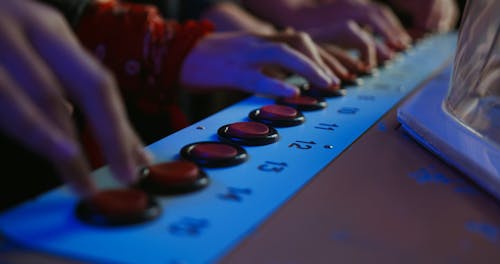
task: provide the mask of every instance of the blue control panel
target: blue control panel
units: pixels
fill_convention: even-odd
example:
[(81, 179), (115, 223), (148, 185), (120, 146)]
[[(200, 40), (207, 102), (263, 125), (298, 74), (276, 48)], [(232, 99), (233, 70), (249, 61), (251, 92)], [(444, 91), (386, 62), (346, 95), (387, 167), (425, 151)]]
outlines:
[[(158, 199), (163, 210), (161, 216), (152, 221), (141, 224), (121, 227), (94, 227), (81, 222), (74, 213), (78, 198), (65, 187), (54, 190), (0, 215), (0, 229), (6, 237), (34, 249), (91, 262), (145, 263), (214, 263), (241, 241), (319, 172), (336, 158), (390, 109), (424, 81), (450, 63), (455, 50), (456, 34), (434, 36), (424, 39), (373, 76), (363, 77), (363, 85), (347, 87), (345, 96), (325, 99), (328, 105), (324, 110), (303, 112), (306, 119), (302, 125), (277, 129), (281, 139), (277, 143), (263, 146), (243, 146), (249, 155), (249, 160), (242, 164), (230, 167), (204, 169), (211, 179), (211, 184), (203, 190), (188, 194), (160, 197)], [(188, 144), (201, 141), (218, 141), (217, 129), (226, 124), (248, 120), (248, 113), (265, 105), (274, 104), (273, 98), (253, 96), (147, 147), (159, 162), (179, 159), (179, 149)], [(106, 168), (102, 168), (93, 174), (101, 189), (119, 186)]]

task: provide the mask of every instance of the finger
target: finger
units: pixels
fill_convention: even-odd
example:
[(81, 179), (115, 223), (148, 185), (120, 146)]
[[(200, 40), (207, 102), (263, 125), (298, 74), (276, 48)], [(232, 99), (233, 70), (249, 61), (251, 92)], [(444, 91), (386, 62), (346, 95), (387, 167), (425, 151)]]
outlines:
[(3, 113), (10, 113), (2, 116), (0, 120), (0, 127), (8, 134), (35, 152), (47, 158), (54, 166), (58, 171), (61, 177), (80, 195), (87, 196), (95, 192), (96, 188), (89, 177), (90, 171), (77, 141), (72, 135), (66, 133), (47, 118), (30, 100), (14, 80), (10, 78), (9, 74), (0, 67), (0, 108)]
[(368, 69), (376, 66), (376, 56), (375, 41), (371, 35), (360, 27), (357, 23), (352, 20), (349, 20), (344, 23), (337, 23), (331, 24), (322, 28), (312, 29), (307, 30), (313, 38), (313, 39), (321, 43), (334, 43), (341, 46), (355, 49), (360, 52), (362, 61), (363, 61)]
[(409, 47), (412, 41), (411, 36), (406, 31), (400, 21), (390, 8), (384, 5), (377, 4), (378, 11), (381, 17), (383, 17), (387, 21), (386, 25), (390, 28), (391, 33), (396, 36), (397, 45), (399, 49), (405, 49)]
[(361, 74), (366, 73), (367, 69), (362, 61), (355, 59), (340, 48), (330, 44), (324, 44), (323, 47), (327, 52), (335, 57), (343, 66), (347, 68), (350, 73), (357, 74)]
[(457, 22), (459, 13), (458, 8), (455, 2), (453, 1), (443, 1), (442, 6), (443, 4), (443, 10), (445, 14), (443, 19), (442, 19), (440, 24), (438, 27), (439, 32), (445, 32), (450, 30), (455, 27), (455, 25)]
[(304, 55), (284, 44), (278, 44), (273, 43), (262, 45), (262, 48), (257, 49), (254, 53), (250, 55), (250, 61), (257, 65), (263, 66), (264, 65), (276, 65), (282, 67), (302, 76), (310, 82), (320, 88), (327, 88), (332, 84), (331, 80), (323, 71), (323, 70), (312, 61)]
[(451, 29), (454, 25), (458, 16), (458, 8), (454, 1), (443, 0), (441, 1), (432, 1), (433, 3), (432, 8), (430, 12), (430, 18), (426, 25), (427, 27), (426, 29), (430, 31), (441, 32), (445, 32)]
[(263, 67), (261, 70), (261, 72), (265, 75), (275, 79), (278, 79), (283, 80), (290, 76), (292, 73), (281, 68), (274, 67), (270, 66), (272, 67)]
[(429, 6), (429, 8), (428, 15), (426, 20), (425, 21), (424, 30), (433, 32), (438, 30), (439, 25), (442, 15), (442, 11), (441, 2), (443, 1), (429, 1), (433, 3)]
[(387, 46), (383, 43), (378, 42), (376, 43), (377, 55), (377, 60), (379, 64), (380, 65), (393, 59), (395, 55), (395, 53)]
[[(0, 56), (9, 74), (18, 85), (25, 91), (25, 96), (32, 106), (25, 106), (32, 113), (37, 110), (38, 118), (32, 117), (37, 122), (46, 122), (49, 127), (41, 128), (33, 131), (34, 135), (33, 138), (45, 131), (54, 131), (49, 128), (54, 127), (60, 130), (61, 140), (65, 137), (69, 147), (71, 141), (76, 142), (76, 135), (73, 123), (67, 110), (68, 109), (59, 84), (44, 62), (33, 49), (26, 38), (23, 31), (18, 23), (14, 23), (7, 17), (0, 26), (0, 34), (1, 38), (0, 45)], [(60, 176), (82, 194), (86, 194), (90, 193), (92, 189), (88, 182), (89, 169), (84, 157), (81, 153), (78, 144), (74, 144), (71, 151), (66, 151), (66, 156), (60, 148), (55, 148), (54, 154), (49, 150), (45, 153), (39, 153), (44, 156), (49, 155), (49, 159), (52, 161), (59, 172)]]
[(339, 84), (339, 80), (322, 59), (320, 55), (317, 47), (308, 34), (304, 32), (297, 32), (289, 27), (285, 32), (268, 37), (264, 38), (271, 41), (285, 43), (287, 44), (297, 51), (298, 51), (314, 62), (315, 62), (318, 67), (322, 69), (325, 74), (329, 77), (334, 84)]
[(73, 126), (68, 113), (66, 102), (59, 83), (42, 59), (33, 49), (29, 41), (25, 36), (22, 29), (16, 24), (7, 19), (0, 24), (0, 59), (3, 63), (5, 68), (16, 82), (24, 89), (39, 109), (49, 117), (48, 121), (61, 128), (68, 133), (74, 133)]
[(389, 8), (381, 4), (371, 3), (364, 4), (358, 11), (356, 18), (357, 22), (364, 26), (368, 26), (378, 35), (385, 39), (389, 46), (394, 49), (401, 50), (405, 48), (405, 45), (403, 44), (409, 37), (404, 31), (402, 26), (399, 21), (392, 12)]
[(300, 92), (298, 88), (294, 86), (279, 80), (271, 78), (258, 71), (250, 69), (247, 71), (242, 72), (236, 75), (241, 77), (237, 80), (235, 80), (234, 86), (238, 87), (242, 90), (247, 92), (267, 95), (283, 97), (290, 97), (298, 95)]
[(346, 31), (347, 35), (345, 37), (344, 41), (350, 44), (351, 47), (358, 50), (360, 53), (360, 58), (363, 63), (365, 68), (370, 69), (377, 65), (376, 54), (376, 46), (374, 38), (367, 32), (357, 25), (358, 24), (351, 21), (348, 24), (348, 31)]
[[(142, 144), (132, 129), (125, 115), (125, 111), (113, 77), (104, 68), (79, 46), (73, 34), (64, 23), (56, 23), (62, 26), (58, 29), (56, 37), (53, 30), (48, 30), (44, 27), (31, 31), (30, 37), (34, 46), (53, 70), (56, 75), (66, 88), (71, 96), (82, 109), (89, 121), (98, 142), (109, 164), (112, 171), (116, 177), (126, 183), (131, 183), (138, 179), (136, 168), (142, 166), (142, 159), (138, 159), (137, 148), (141, 148)], [(54, 56), (53, 50), (58, 50), (58, 56)], [(145, 157), (145, 153), (138, 156)]]
[(424, 37), (427, 33), (424, 29), (418, 28), (414, 27), (416, 28), (412, 28), (408, 29), (408, 33), (412, 36), (412, 39), (417, 40), (418, 40)]
[(322, 57), (323, 60), (326, 64), (340, 79), (345, 81), (347, 80), (351, 80), (356, 78), (357, 77), (352, 75), (354, 74), (350, 74), (349, 70), (338, 60), (332, 55), (328, 53), (324, 48), (318, 47), (319, 52)]

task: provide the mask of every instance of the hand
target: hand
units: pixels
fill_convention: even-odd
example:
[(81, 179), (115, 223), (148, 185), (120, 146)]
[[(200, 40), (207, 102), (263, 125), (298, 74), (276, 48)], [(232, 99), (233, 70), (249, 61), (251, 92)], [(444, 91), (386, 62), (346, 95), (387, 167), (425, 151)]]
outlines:
[[(369, 1), (355, 0), (337, 0), (337, 1), (321, 3), (310, 7), (304, 7), (296, 10), (296, 16), (302, 18), (297, 21), (300, 25), (299, 29), (314, 29), (318, 30), (322, 28), (328, 29), (332, 25), (346, 23), (353, 20), (363, 28), (367, 28), (374, 33), (382, 37), (389, 47), (399, 50), (404, 49), (410, 44), (411, 39), (405, 31), (396, 16), (387, 6)], [(317, 36), (327, 39), (330, 34), (326, 31), (323, 35)]]
[(389, 0), (395, 10), (411, 15), (412, 21), (412, 26), (413, 30), (428, 32), (445, 32), (451, 30), (457, 23), (459, 12), (458, 6), (454, 0), (424, 0), (418, 1), (396, 0)]
[[(348, 55), (347, 52), (339, 48), (334, 49), (330, 45), (316, 44), (306, 32), (298, 32), (291, 28), (287, 28), (284, 32), (277, 33), (267, 38), (274, 41), (283, 41), (288, 43), (295, 49), (301, 52), (313, 61), (326, 72), (330, 75), (336, 76), (343, 81), (351, 81), (358, 77), (355, 75), (365, 73), (369, 70), (363, 62)], [(333, 79), (334, 84), (338, 84), (338, 79)], [(286, 41), (286, 39), (295, 39), (295, 41)]]
[[(288, 28), (283, 32), (278, 32), (271, 24), (256, 17), (236, 4), (229, 2), (222, 2), (215, 5), (203, 13), (203, 18), (210, 20), (216, 25), (217, 32), (243, 31), (256, 34), (263, 36), (267, 36), (267, 39), (275, 41), (285, 41), (284, 39), (296, 38), (296, 40), (288, 44), (295, 44), (294, 49), (302, 52), (311, 59), (326, 72), (332, 75), (338, 76), (341, 80), (351, 80), (356, 77), (338, 60), (330, 53), (324, 50), (312, 41), (306, 32), (296, 32), (292, 28)], [(284, 74), (275, 70), (266, 68), (266, 73), (273, 73), (268, 75), (281, 76)], [(362, 70), (356, 72), (361, 72)]]
[[(354, 60), (358, 61), (356, 66), (352, 68), (352, 63), (347, 58), (347, 54), (340, 54), (338, 49), (334, 52), (330, 52), (330, 54), (336, 57), (348, 68), (355, 73), (364, 73), (385, 62), (393, 58), (395, 54), (393, 50), (383, 43), (376, 41), (374, 37), (352, 20), (349, 20), (344, 23), (333, 24), (327, 27), (315, 29), (310, 29), (309, 32), (313, 38), (317, 40), (322, 46), (336, 46), (348, 49), (353, 49), (359, 51), (360, 57)], [(329, 51), (332, 49), (327, 49), (325, 50)]]
[[(303, 1), (281, 0), (270, 1), (260, 0), (244, 0), (245, 5), (259, 16), (263, 17), (280, 26), (290, 26), (302, 31), (309, 33), (314, 40), (320, 43), (327, 43), (358, 50), (361, 54), (360, 58), (366, 68), (370, 69), (384, 61), (393, 57), (393, 50), (399, 51), (409, 47), (411, 39), (397, 18), (388, 7), (369, 1), (358, 0), (314, 1), (301, 0)], [(372, 33), (376, 34), (385, 40), (383, 43), (376, 40)], [(273, 15), (279, 11), (280, 16)]]
[(77, 139), (76, 130), (67, 103), (68, 99), (80, 108), (89, 122), (114, 175), (124, 182), (135, 181), (137, 167), (148, 162), (150, 158), (143, 150), (143, 146), (129, 124), (113, 78), (100, 64), (84, 51), (61, 15), (48, 7), (33, 1), (0, 1), (0, 109), (1, 113), (0, 128), (13, 138), (51, 161), (62, 178), (78, 193), (84, 196), (94, 194), (96, 188), (90, 178), (90, 169)]
[(279, 96), (293, 96), (299, 93), (298, 88), (276, 79), (271, 78), (262, 72), (263, 68), (271, 66), (280, 67), (300, 75), (307, 79), (314, 86), (324, 89), (336, 89), (340, 81), (323, 65), (317, 63), (320, 58), (307, 35), (301, 34), (284, 33), (276, 36), (262, 36), (241, 32), (234, 32), (230, 33), (219, 33), (210, 35), (202, 39), (188, 55), (182, 67), (180, 81), (182, 85), (192, 90), (229, 89), (235, 89), (255, 93)]

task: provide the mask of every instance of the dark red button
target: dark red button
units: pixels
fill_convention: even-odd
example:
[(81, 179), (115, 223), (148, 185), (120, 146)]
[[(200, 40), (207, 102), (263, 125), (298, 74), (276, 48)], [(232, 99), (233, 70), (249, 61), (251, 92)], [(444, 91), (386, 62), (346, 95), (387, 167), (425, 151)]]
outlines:
[(89, 204), (95, 209), (96, 213), (107, 215), (120, 216), (124, 216), (129, 215), (138, 214), (142, 212), (146, 209), (148, 204), (147, 201), (147, 194), (142, 191), (138, 190), (130, 189), (125, 190), (108, 190), (99, 192), (88, 200)]
[(236, 165), (242, 163), (248, 159), (248, 155), (246, 151), (238, 145), (229, 143), (217, 142), (197, 142), (185, 146), (181, 149), (180, 153), (182, 157), (188, 160), (192, 161), (201, 166), (210, 167), (222, 167)]
[(271, 120), (275, 120), (292, 119), (299, 115), (299, 111), (291, 107), (282, 105), (266, 105), (268, 106), (261, 107), (260, 110), (260, 116), (263, 118)]
[(237, 122), (239, 123), (235, 123), (228, 125), (227, 129), (227, 133), (231, 136), (245, 138), (245, 137), (249, 138), (254, 137), (263, 137), (269, 134), (270, 130), (268, 126), (264, 124), (256, 122)]
[(153, 165), (148, 167), (149, 173), (149, 177), (154, 181), (158, 183), (167, 185), (169, 184), (173, 184), (191, 182), (195, 181), (198, 177), (200, 171), (198, 167), (195, 163), (187, 161), (173, 161), (175, 162), (162, 163)]
[(279, 136), (277, 130), (265, 124), (257, 122), (249, 121), (251, 122), (239, 122), (227, 125), (225, 125), (218, 129), (218, 134), (221, 140), (231, 142), (242, 145), (247, 145), (254, 146), (270, 144), (275, 142), (279, 140)]
[(298, 125), (304, 123), (305, 119), (302, 113), (294, 108), (289, 106), (281, 105), (268, 105), (255, 110), (249, 113), (249, 118), (255, 121), (264, 123), (265, 124), (276, 127), (286, 127)]
[(141, 188), (149, 192), (160, 194), (175, 194), (195, 191), (205, 187), (209, 184), (209, 180), (207, 176), (194, 162), (188, 161), (174, 161), (170, 162), (166, 162), (153, 165), (147, 167), (142, 170), (142, 178), (138, 185)]
[(277, 99), (276, 103), (282, 105), (286, 105), (302, 111), (308, 111), (319, 110), (325, 108), (327, 105), (325, 100), (321, 98), (317, 98), (309, 96), (301, 95), (297, 96)]
[(228, 159), (232, 158), (238, 154), (238, 150), (234, 146), (216, 143), (204, 143), (200, 144), (194, 145), (190, 152), (192, 156), (202, 159), (213, 159), (215, 160)]
[(143, 191), (134, 189), (115, 189), (102, 191), (87, 199), (80, 202), (77, 207), (76, 212), (78, 217), (83, 221), (89, 224), (103, 226), (115, 226), (141, 223), (152, 219), (156, 217), (160, 214), (161, 210), (156, 201), (155, 201)]

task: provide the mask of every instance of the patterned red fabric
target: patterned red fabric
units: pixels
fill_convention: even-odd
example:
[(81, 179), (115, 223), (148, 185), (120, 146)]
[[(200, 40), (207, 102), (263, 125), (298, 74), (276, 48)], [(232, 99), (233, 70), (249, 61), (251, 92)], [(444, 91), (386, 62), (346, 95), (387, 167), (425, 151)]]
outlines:
[[(188, 125), (187, 119), (177, 104), (178, 100), (178, 80), (183, 61), (189, 52), (195, 45), (199, 39), (214, 30), (213, 24), (207, 21), (189, 21), (183, 24), (163, 19), (155, 7), (148, 5), (128, 3), (113, 0), (101, 1), (92, 2), (85, 12), (76, 28), (76, 33), (83, 45), (88, 49), (112, 71), (117, 81), (125, 101), (146, 114), (156, 114), (165, 113), (170, 117), (171, 127), (176, 130), (180, 129)], [(87, 128), (84, 137), (89, 137)], [(93, 153), (97, 151), (93, 149), (87, 152)]]

